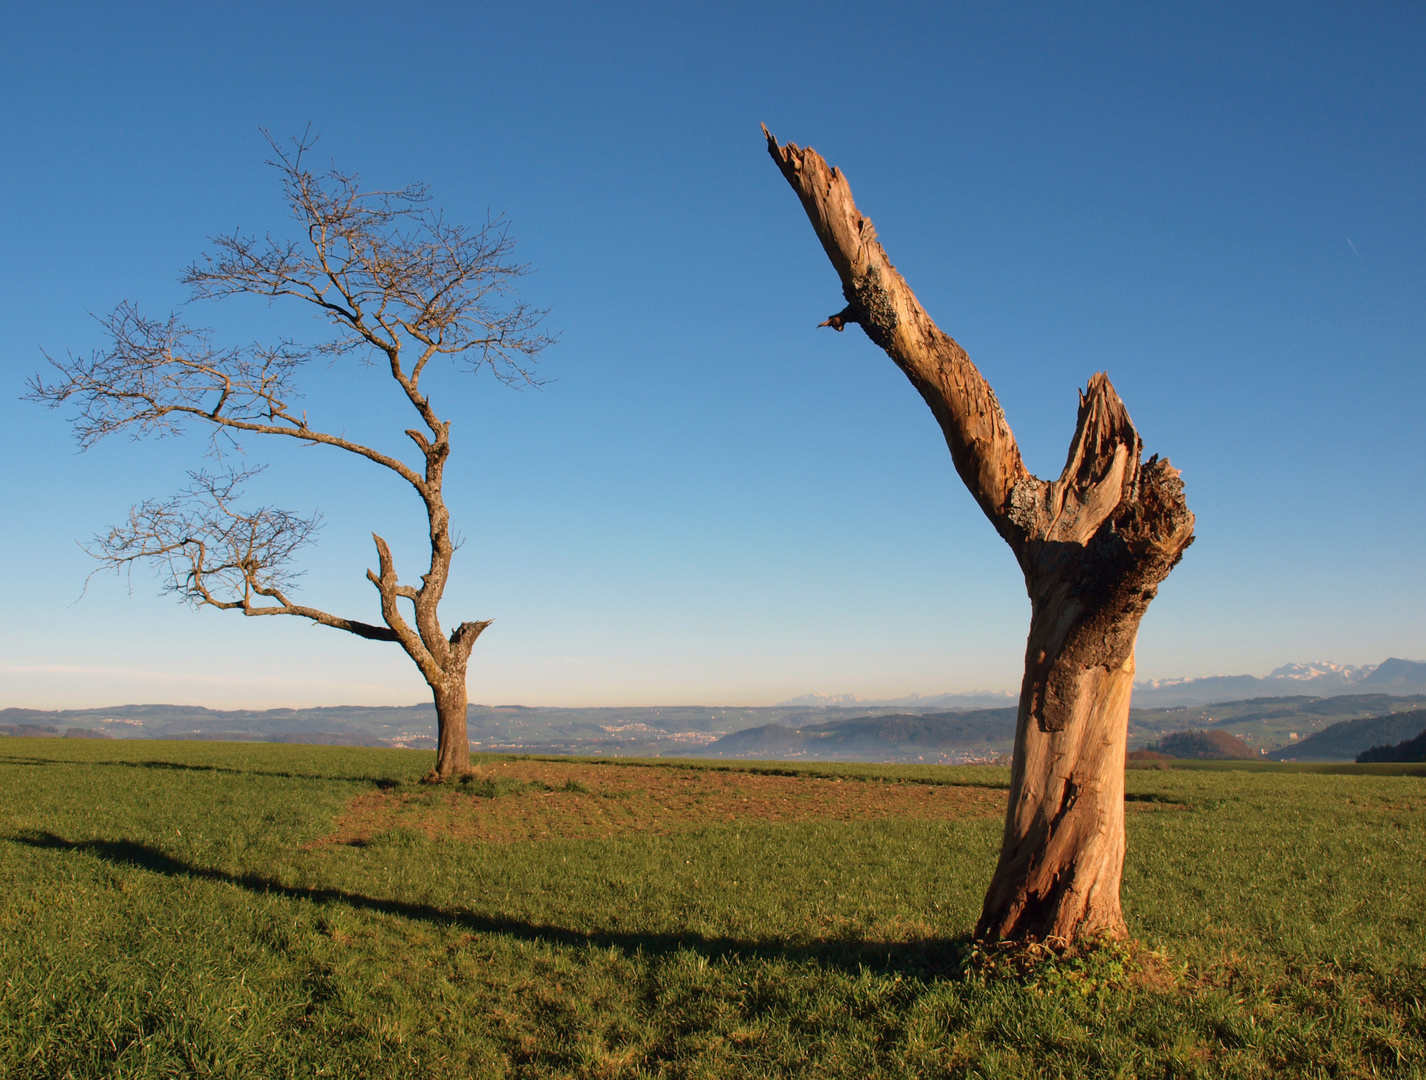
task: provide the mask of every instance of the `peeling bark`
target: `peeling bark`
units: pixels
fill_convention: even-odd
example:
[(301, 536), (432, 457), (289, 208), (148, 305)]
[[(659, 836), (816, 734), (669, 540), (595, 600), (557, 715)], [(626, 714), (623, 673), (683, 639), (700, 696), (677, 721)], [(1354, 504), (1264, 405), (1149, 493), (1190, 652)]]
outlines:
[(961, 347), (934, 324), (883, 250), (871, 222), (858, 212), (845, 177), (812, 150), (778, 142), (764, 127), (770, 154), (799, 198), (843, 286), (846, 308), (821, 324), (839, 330), (854, 322), (889, 355), (925, 400), (943, 431), (957, 473), (1020, 563), (1032, 608), (1016, 735), (1009, 805), (1000, 858), (985, 899), (976, 935), (994, 939), (1072, 939), (1085, 935), (1123, 936), (1125, 929), (1119, 897), (1124, 847), (1123, 768), (1138, 625), (1157, 589), (1192, 541), (1194, 521), (1177, 471), (1156, 456), (1143, 463), (1141, 441), (1123, 404), (1104, 373), (1094, 374), (1080, 398), (1077, 424), (1064, 469), (1058, 479), (1046, 482), (1028, 473), (996, 395)]

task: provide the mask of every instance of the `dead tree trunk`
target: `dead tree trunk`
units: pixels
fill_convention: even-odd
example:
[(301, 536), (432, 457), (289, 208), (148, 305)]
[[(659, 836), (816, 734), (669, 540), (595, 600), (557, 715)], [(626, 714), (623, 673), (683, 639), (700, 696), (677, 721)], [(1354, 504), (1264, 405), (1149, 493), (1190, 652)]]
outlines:
[(470, 750), (467, 731), (468, 693), (465, 668), (463, 664), (460, 670), (448, 679), (446, 685), (432, 688), (437, 712), (438, 740), (436, 774), (442, 778), (461, 776), (470, 770)]
[(764, 128), (770, 154), (797, 195), (842, 283), (847, 307), (823, 323), (838, 330), (854, 322), (891, 357), (920, 393), (940, 424), (959, 475), (995, 528), (1011, 547), (1023, 571), (1033, 608), (1017, 724), (1008, 813), (999, 861), (987, 894), (976, 935), (992, 939), (1072, 939), (1086, 935), (1123, 936), (1125, 929), (1119, 898), (1123, 853), (1123, 770), (1137, 628), (1156, 590), (1192, 541), (1194, 520), (1185, 503), (1179, 473), (1164, 460), (1141, 461), (1142, 442), (1106, 375), (1096, 373), (1081, 396), (1077, 426), (1064, 470), (1056, 481), (1042, 481), (1028, 472), (995, 394), (961, 347), (934, 324), (888, 259), (870, 222), (857, 211), (846, 178), (812, 150), (779, 144)]

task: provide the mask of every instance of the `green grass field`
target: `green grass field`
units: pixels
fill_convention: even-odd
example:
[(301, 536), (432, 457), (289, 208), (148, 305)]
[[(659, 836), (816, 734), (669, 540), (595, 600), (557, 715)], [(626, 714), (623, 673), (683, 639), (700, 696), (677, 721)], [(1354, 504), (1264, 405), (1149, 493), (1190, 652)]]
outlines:
[[(1124, 903), (1134, 938), (1161, 956), (1156, 983), (1131, 979), (1112, 950), (1085, 961), (1051, 961), (1022, 976), (968, 961), (969, 937), (995, 857), (1001, 821), (995, 815), (777, 820), (698, 812), (635, 814), (643, 788), (605, 789), (595, 763), (581, 782), (484, 781), (455, 796), (415, 785), (432, 757), (425, 752), (250, 744), (4, 739), (0, 753), (0, 1077), (873, 1076), (1426, 1076), (1426, 778), (1398, 768), (1131, 769)], [(1007, 769), (814, 765), (763, 770), (785, 777), (783, 795), (835, 781), (869, 804), (929, 784), (981, 808), (1004, 796)], [(645, 823), (607, 836), (535, 836), (503, 842), (445, 839), (420, 813), (511, 810)], [(324, 843), (355, 800), (377, 808), (360, 842)], [(681, 775), (650, 762), (648, 785)]]

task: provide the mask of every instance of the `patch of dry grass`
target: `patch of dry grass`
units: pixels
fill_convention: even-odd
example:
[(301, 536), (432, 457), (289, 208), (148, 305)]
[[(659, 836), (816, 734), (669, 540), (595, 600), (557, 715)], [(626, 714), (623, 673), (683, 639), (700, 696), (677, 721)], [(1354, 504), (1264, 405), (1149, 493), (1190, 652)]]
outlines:
[(667, 834), (721, 824), (756, 821), (779, 823), (903, 819), (952, 821), (1003, 815), (1005, 793), (984, 787), (714, 770), (698, 770), (512, 759), (479, 767), (461, 783), (398, 787), (364, 793), (351, 799), (332, 832), (317, 843), (363, 844), (394, 830), (412, 830), (431, 838), (502, 843), (544, 839), (610, 838), (631, 833)]

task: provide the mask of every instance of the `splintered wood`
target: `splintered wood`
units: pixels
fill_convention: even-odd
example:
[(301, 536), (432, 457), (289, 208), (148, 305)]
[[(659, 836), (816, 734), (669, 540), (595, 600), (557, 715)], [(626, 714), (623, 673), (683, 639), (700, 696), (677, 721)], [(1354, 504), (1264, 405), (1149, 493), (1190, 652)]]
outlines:
[(1029, 940), (1127, 934), (1119, 897), (1124, 845), (1123, 765), (1138, 626), (1157, 589), (1192, 541), (1194, 523), (1178, 472), (1156, 456), (1142, 462), (1142, 441), (1106, 374), (1094, 374), (1081, 395), (1076, 430), (1061, 477), (1045, 481), (1029, 473), (995, 393), (961, 346), (935, 324), (890, 261), (869, 218), (859, 212), (846, 177), (813, 150), (779, 142), (764, 126), (769, 154), (795, 193), (841, 282), (846, 308), (821, 324), (839, 330), (856, 323), (898, 366), (927, 404), (943, 432), (955, 469), (981, 509), (1013, 552), (1024, 574), (1032, 610), (1002, 851), (976, 931), (979, 938)]

